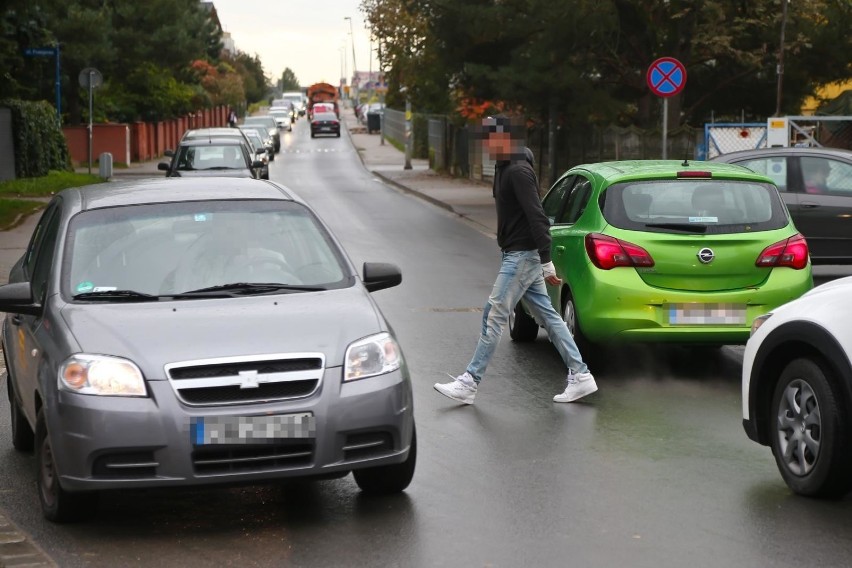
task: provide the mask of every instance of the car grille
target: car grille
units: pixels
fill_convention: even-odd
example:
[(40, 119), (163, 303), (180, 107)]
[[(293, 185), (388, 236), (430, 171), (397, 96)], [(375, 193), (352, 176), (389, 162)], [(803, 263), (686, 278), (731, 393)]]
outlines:
[(198, 448), (192, 452), (192, 462), (196, 475), (214, 475), (232, 473), (240, 473), (263, 472), (305, 467), (312, 464), (314, 452), (314, 442), (295, 441), (272, 444), (266, 444), (230, 446), (214, 446), (207, 448)]
[(175, 363), (166, 366), (166, 374), (179, 399), (185, 404), (192, 406), (209, 406), (269, 402), (307, 397), (314, 393), (319, 387), (324, 369), (324, 356), (319, 353), (299, 353), (246, 357), (213, 359)]

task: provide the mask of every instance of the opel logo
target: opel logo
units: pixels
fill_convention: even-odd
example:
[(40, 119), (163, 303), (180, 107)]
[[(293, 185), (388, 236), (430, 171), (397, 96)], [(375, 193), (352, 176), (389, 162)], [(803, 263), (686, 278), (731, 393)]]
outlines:
[(240, 382), (240, 389), (250, 389), (259, 388), (258, 377), (258, 373), (255, 369), (250, 371), (239, 371)]
[(701, 263), (708, 264), (715, 258), (715, 254), (712, 249), (704, 247), (700, 250), (697, 255), (698, 258)]

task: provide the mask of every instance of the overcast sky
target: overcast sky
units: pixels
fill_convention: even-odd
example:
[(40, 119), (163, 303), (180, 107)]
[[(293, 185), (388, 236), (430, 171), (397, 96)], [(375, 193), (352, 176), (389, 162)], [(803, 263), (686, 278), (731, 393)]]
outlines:
[[(267, 75), (273, 79), (273, 84), (280, 78), (285, 68), (290, 67), (303, 87), (321, 81), (338, 85), (346, 56), (346, 74), (351, 77), (353, 64), (353, 36), (357, 70), (370, 71), (370, 55), (369, 32), (365, 29), (364, 16), (359, 8), (361, 0), (269, 0), (262, 2), (247, 0), (213, 0), (222, 28), (231, 34), (237, 49), (252, 56), (258, 55)], [(377, 70), (377, 62), (373, 57), (372, 70)], [(350, 35), (350, 22), (345, 17), (350, 17), (353, 34)]]

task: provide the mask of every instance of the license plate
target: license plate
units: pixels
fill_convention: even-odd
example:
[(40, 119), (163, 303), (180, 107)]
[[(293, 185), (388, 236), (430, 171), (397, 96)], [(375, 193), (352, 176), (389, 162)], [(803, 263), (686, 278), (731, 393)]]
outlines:
[(746, 306), (742, 304), (730, 304), (721, 303), (717, 304), (668, 304), (668, 317), (670, 325), (746, 325)]
[(246, 444), (284, 439), (312, 438), (316, 436), (316, 421), (312, 413), (301, 413), (297, 414), (243, 417), (237, 416), (200, 417), (191, 419), (190, 428), (190, 435), (193, 445), (238, 444)]

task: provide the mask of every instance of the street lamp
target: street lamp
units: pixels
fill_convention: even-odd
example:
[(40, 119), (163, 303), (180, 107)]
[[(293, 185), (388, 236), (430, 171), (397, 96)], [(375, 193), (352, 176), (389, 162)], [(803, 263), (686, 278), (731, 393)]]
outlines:
[(352, 46), (353, 64), (353, 70), (352, 68), (353, 76), (353, 81), (352, 88), (356, 87), (354, 79), (357, 72), (357, 67), (355, 55), (354, 38), (354, 34), (352, 22), (352, 17), (344, 17), (344, 20), (348, 20), (350, 25), (350, 33)]
[(787, 17), (788, 0), (782, 0), (782, 24), (777, 69), (777, 92), (775, 116), (780, 116), (781, 112), (782, 98), (782, 91), (784, 68), (784, 52), (785, 36)]

